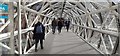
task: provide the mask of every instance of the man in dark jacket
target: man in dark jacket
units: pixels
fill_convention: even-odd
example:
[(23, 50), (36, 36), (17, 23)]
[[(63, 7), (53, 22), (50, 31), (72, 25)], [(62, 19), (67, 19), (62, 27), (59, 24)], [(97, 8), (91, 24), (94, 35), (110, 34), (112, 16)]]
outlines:
[[(34, 34), (33, 39), (35, 39), (35, 52), (37, 52), (37, 46), (40, 39), (41, 50), (42, 48), (43, 50), (43, 42), (45, 35), (45, 28), (42, 23), (38, 22), (37, 25), (36, 23), (33, 31)], [(38, 28), (39, 28), (39, 29), (38, 30)]]
[(53, 35), (55, 32), (55, 30), (57, 25), (57, 21), (54, 19), (53, 18), (52, 25), (52, 29)]
[(67, 31), (68, 32), (70, 24), (70, 21), (68, 19), (65, 23)]
[(63, 20), (59, 19), (61, 20), (58, 20), (58, 32), (61, 33), (61, 30), (63, 26)]

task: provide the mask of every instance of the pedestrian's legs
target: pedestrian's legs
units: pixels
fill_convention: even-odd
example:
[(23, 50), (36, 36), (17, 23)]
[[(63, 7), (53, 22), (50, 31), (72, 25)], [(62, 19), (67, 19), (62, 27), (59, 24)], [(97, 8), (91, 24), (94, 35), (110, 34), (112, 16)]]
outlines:
[(60, 29), (60, 33), (61, 33), (62, 27), (61, 25)]
[(67, 26), (66, 24), (66, 28), (67, 30)]
[(54, 26), (52, 26), (52, 31), (54, 35)]
[(52, 26), (54, 27), (52, 29), (54, 35), (56, 27), (57, 26)]
[(54, 28), (54, 33), (56, 29), (56, 25)]
[(69, 26), (67, 26), (67, 33), (69, 29)]
[(60, 34), (61, 32), (61, 26), (60, 28)]
[(60, 34), (60, 27), (58, 27), (58, 31)]
[(40, 40), (41, 49), (43, 49), (43, 40)]
[(37, 52), (37, 47), (39, 40), (37, 39), (35, 39), (35, 52)]
[(67, 28), (67, 33), (68, 31), (68, 26)]

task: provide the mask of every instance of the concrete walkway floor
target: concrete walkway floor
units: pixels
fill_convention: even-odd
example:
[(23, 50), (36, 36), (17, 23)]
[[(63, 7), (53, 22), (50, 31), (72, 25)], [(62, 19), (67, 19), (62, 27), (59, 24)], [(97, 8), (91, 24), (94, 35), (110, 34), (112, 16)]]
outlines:
[(92, 48), (92, 47), (87, 44), (77, 36), (71, 31), (67, 32), (64, 28), (60, 34), (57, 33), (59, 32), (57, 32), (54, 34), (53, 35), (51, 31), (48, 35), (47, 35), (45, 40), (44, 43), (44, 49), (40, 49), (40, 47), (38, 47), (38, 51), (36, 53), (33, 48), (33, 51), (30, 52), (30, 54), (100, 54)]

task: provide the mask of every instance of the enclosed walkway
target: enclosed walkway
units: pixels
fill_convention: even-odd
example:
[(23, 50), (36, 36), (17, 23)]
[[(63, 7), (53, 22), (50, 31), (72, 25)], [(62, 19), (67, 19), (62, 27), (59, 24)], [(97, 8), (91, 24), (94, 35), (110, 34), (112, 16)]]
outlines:
[(44, 49), (43, 50), (39, 48), (37, 53), (36, 51), (35, 53), (34, 49), (29, 53), (32, 54), (101, 54), (98, 52), (90, 46), (87, 44), (77, 36), (76, 37), (76, 33), (75, 35), (72, 31), (67, 32), (64, 28), (62, 31), (62, 33), (58, 34), (59, 33), (52, 34), (52, 32), (51, 32), (46, 36), (46, 40), (44, 42)]
[[(26, 0), (8, 1), (7, 0), (3, 1), (0, 1), (0, 55), (5, 54), (107, 54), (114, 55), (119, 54), (119, 50), (120, 32), (120, 20), (119, 16), (120, 12), (119, 13), (120, 7), (120, 0), (28, 0), (30, 1)], [(38, 48), (38, 52), (35, 52), (34, 48), (35, 46), (33, 38), (34, 33), (33, 32), (34, 27), (35, 25), (39, 20), (45, 27), (45, 33), (46, 37), (44, 43), (44, 49), (40, 49), (40, 47)], [(62, 29), (62, 33), (58, 34), (58, 32), (57, 32), (54, 34), (53, 35), (51, 31), (52, 27), (51, 27), (53, 19), (57, 20), (57, 23), (60, 19), (64, 24), (67, 20), (70, 21), (70, 30), (68, 33), (65, 28)]]

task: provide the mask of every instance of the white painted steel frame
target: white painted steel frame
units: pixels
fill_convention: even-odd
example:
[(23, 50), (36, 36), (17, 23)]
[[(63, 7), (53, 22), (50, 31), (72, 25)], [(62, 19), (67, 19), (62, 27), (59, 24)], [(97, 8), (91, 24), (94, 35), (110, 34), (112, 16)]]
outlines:
[[(78, 23), (79, 21), (76, 21), (76, 20), (81, 20), (82, 21), (81, 17), (83, 17), (83, 16), (88, 16), (89, 19), (88, 20), (89, 23), (91, 23), (91, 19), (94, 23), (95, 24), (94, 20), (92, 20), (91, 16), (88, 15), (91, 15), (91, 14), (96, 14), (97, 13), (103, 12), (107, 10), (113, 10), (113, 9), (116, 9), (118, 5), (111, 6), (110, 8), (105, 8), (105, 9), (99, 9), (94, 12), (89, 12), (86, 10), (87, 9), (82, 6), (80, 3), (78, 4), (73, 5), (68, 2), (71, 5), (72, 8), (72, 10), (69, 10), (69, 12), (68, 11), (66, 12), (64, 11), (64, 14), (68, 15), (68, 17), (67, 18), (71, 18), (72, 19), (72, 23), (74, 23), (74, 21), (76, 21), (78, 25), (75, 26), (78, 26), (79, 25), (81, 27), (85, 28), (85, 29), (89, 29), (89, 30), (96, 31), (101, 33), (108, 34), (108, 35), (111, 35), (116, 37), (118, 37), (118, 35), (114, 33), (109, 33), (109, 31), (106, 32), (106, 30), (103, 30), (101, 29), (100, 31), (99, 29), (95, 29), (96, 28), (88, 27), (85, 25), (85, 23), (82, 22), (82, 24), (84, 24), (84, 25), (79, 25), (79, 23)], [(38, 3), (39, 1), (36, 1), (27, 5), (23, 6), (22, 5), (20, 6), (22, 9), (25, 9), (26, 11), (29, 11), (33, 13), (37, 14), (38, 16), (36, 17), (36, 19), (32, 22), (32, 24), (30, 25), (30, 27), (32, 27), (32, 25), (36, 22), (40, 16), (38, 15), (44, 16), (49, 18), (51, 18), (49, 17), (52, 14), (53, 16), (55, 16), (53, 12), (54, 12), (53, 6), (52, 8), (53, 11), (49, 12), (47, 15), (42, 14), (43, 12), (42, 11), (45, 11), (45, 9), (48, 5), (51, 5), (47, 3), (48, 4), (42, 7), (42, 9), (38, 12), (37, 11), (33, 10), (32, 9), (28, 8), (28, 6), (34, 5), (35, 3)], [(76, 10), (79, 10), (78, 8), (75, 7), (78, 6), (84, 10), (83, 12), (85, 12), (85, 14), (82, 15), (78, 15), (77, 11)], [(0, 31), (2, 31), (9, 24), (9, 21), (2, 28), (0, 28)], [(113, 44), (109, 36), (109, 39), (112, 47), (113, 49)], [(114, 13), (113, 14), (115, 14), (117, 17), (118, 15), (117, 12), (114, 11)], [(8, 33), (5, 33), (5, 34), (0, 34), (0, 35), (9, 36), (7, 35)], [(74, 19), (69, 15), (70, 14), (74, 16)], [(48, 20), (46, 21), (46, 18), (45, 17), (43, 22), (45, 22), (45, 21), (47, 22)], [(29, 22), (27, 21), (27, 17), (25, 13), (26, 21)], [(23, 31), (22, 30), (24, 30), (22, 29), (21, 31), (22, 31), (22, 34), (23, 34)], [(85, 34), (87, 35), (88, 33), (85, 31), (86, 32)], [(78, 28), (76, 28), (78, 33)], [(89, 26), (92, 26), (92, 24), (89, 25)], [(50, 10), (50, 9), (46, 9), (46, 10)], [(85, 38), (89, 38), (90, 36)], [(29, 28), (29, 25), (27, 24)], [(3, 38), (0, 39), (3, 40)], [(31, 30), (28, 28), (27, 29)], [(29, 37), (26, 38), (28, 39)], [(14, 3), (16, 5), (16, 3)], [(74, 13), (73, 11), (75, 11)], [(17, 35), (17, 33), (15, 33)], [(5, 37), (4, 39), (6, 39)], [(51, 6), (49, 7), (50, 8)], [(6, 37), (9, 38), (9, 37)], [(25, 50), (24, 53), (25, 53)], [(74, 10), (72, 11), (72, 10)], [(59, 14), (59, 12), (58, 13)], [(109, 14), (108, 15), (109, 16)], [(26, 33), (24, 32), (24, 33)], [(26, 44), (26, 45), (28, 45)], [(75, 8), (76, 8), (76, 9)], [(76, 13), (75, 13), (76, 12)], [(76, 13), (77, 13), (77, 14)], [(77, 15), (77, 16), (76, 16)], [(69, 17), (70, 16), (70, 17)], [(106, 21), (106, 20), (105, 21)], [(86, 21), (87, 22), (87, 21)], [(75, 24), (74, 25), (75, 25)], [(102, 24), (103, 25), (103, 24)], [(97, 25), (96, 25), (97, 26)], [(101, 27), (102, 28), (102, 27)], [(84, 30), (83, 31), (84, 31)], [(16, 32), (16, 31), (15, 31)], [(26, 31), (27, 32), (27, 31)], [(106, 52), (107, 52), (107, 51)]]
[(22, 44), (21, 31), (21, 5), (20, 7), (21, 3), (21, 0), (19, 0), (19, 2), (17, 4), (18, 7), (17, 8), (18, 12), (17, 10), (18, 16), (18, 48), (19, 54), (22, 54)]
[[(83, 32), (84, 29), (89, 29), (89, 30), (93, 29), (91, 30), (94, 31), (98, 32), (102, 34), (102, 33), (112, 36), (114, 35), (109, 34), (107, 34), (111, 32), (106, 33), (108, 32), (104, 31), (106, 32), (102, 31), (104, 30), (100, 31), (92, 28), (84, 27), (79, 25), (73, 24), (73, 25), (78, 27), (82, 27), (83, 29), (83, 30), (79, 33), (81, 34), (81, 32)], [(109, 53), (107, 49), (106, 48), (105, 42), (104, 41), (106, 40), (104, 40), (102, 35), (101, 34), (102, 41), (105, 48), (106, 49), (104, 49), (106, 53), (103, 54), (112, 54), (110, 53)], [(83, 35), (82, 37), (80, 36), (83, 40), (89, 44), (94, 48), (102, 54), (104, 53), (101, 53), (102, 52), (97, 49), (95, 48), (97, 47), (95, 47), (90, 43), (88, 41), (88, 40), (83, 39)], [(110, 41), (112, 45), (113, 44), (114, 43)], [(118, 35), (114, 36), (117, 37), (118, 37)], [(78, 35), (79, 37), (79, 34), (77, 34)], [(112, 47), (114, 46), (110, 46)], [(117, 32), (116, 31), (116, 33), (117, 33)]]

